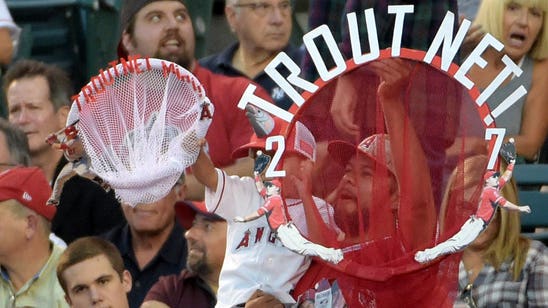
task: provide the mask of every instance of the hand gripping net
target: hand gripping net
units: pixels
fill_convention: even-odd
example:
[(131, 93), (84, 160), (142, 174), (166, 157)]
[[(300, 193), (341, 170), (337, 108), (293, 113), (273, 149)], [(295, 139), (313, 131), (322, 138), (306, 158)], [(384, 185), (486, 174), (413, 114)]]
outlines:
[(213, 106), (209, 101), (201, 84), (191, 73), (176, 64), (163, 60), (147, 58), (124, 61), (92, 78), (74, 100), (67, 122), (73, 123), (78, 118), (78, 131), (86, 153), (90, 158), (91, 170), (111, 186), (122, 201), (132, 206), (143, 203), (151, 203), (164, 197), (172, 188), (183, 171), (196, 161), (199, 151), (198, 140), (205, 137), (213, 114)]

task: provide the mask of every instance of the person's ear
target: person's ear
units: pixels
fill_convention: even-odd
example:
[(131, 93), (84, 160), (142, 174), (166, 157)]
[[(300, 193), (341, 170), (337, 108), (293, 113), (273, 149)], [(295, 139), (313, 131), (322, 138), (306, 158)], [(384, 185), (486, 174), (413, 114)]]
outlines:
[(57, 110), (56, 115), (59, 127), (65, 127), (66, 125), (67, 118), (70, 111), (70, 107), (68, 106), (62, 106)]
[(131, 291), (132, 287), (132, 278), (130, 273), (128, 270), (124, 270), (122, 274), (122, 283), (124, 287), (124, 291), (127, 293), (129, 293)]
[(231, 6), (226, 5), (224, 10), (227, 21), (232, 33), (235, 33), (236, 31), (236, 25), (237, 13), (233, 7)]
[(133, 45), (130, 34), (125, 30), (124, 30), (122, 34), (122, 43), (123, 47), (127, 52), (129, 54), (133, 54), (133, 52), (135, 48)]
[(28, 214), (26, 218), (26, 225), (27, 223), (25, 230), (25, 236), (27, 240), (31, 239), (37, 231), (39, 227), (39, 222), (40, 216), (39, 218), (37, 214)]
[(186, 191), (187, 187), (186, 184), (182, 183), (184, 184), (177, 184), (175, 188), (176, 198), (181, 201), (185, 200), (186, 196)]

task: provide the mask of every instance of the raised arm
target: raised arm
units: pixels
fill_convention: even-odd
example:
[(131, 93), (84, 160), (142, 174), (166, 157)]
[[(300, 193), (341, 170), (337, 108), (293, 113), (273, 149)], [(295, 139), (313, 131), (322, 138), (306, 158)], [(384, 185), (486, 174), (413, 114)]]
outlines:
[[(399, 218), (402, 226), (409, 226), (414, 229), (401, 230), (403, 236), (412, 249), (431, 239), (434, 233), (435, 227), (434, 221), (436, 216), (428, 164), (420, 142), (413, 126), (406, 114), (405, 106), (401, 95), (408, 85), (410, 72), (412, 68), (409, 61), (393, 58), (370, 63), (371, 68), (380, 76), (381, 80), (378, 90), (378, 95), (381, 102), (391, 147), (392, 157), (394, 161), (399, 184), (400, 193)], [(408, 205), (401, 203), (402, 196), (409, 201)]]
[(530, 213), (531, 212), (530, 207), (526, 205), (524, 206), (519, 206), (505, 199), (503, 199), (500, 206), (508, 210), (517, 211), (526, 213)]
[(205, 140), (202, 140), (200, 152), (196, 161), (192, 167), (192, 173), (196, 180), (213, 191), (216, 191), (218, 181), (218, 177), (217, 172), (212, 162), (204, 150)]

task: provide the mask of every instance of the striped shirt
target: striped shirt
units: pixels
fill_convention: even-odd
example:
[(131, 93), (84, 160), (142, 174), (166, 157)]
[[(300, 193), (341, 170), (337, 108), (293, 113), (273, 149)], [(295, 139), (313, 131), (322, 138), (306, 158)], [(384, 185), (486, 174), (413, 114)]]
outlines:
[[(513, 280), (511, 268), (513, 262), (507, 262), (502, 264), (498, 272), (491, 266), (485, 263), (485, 265), (475, 280), (471, 290), (473, 298), (478, 307), (506, 307), (510, 308), (521, 307), (548, 307), (548, 249), (542, 242), (532, 240), (528, 252), (524, 266), (517, 281)], [(459, 264), (459, 295), (468, 284), (468, 277), (466, 271), (462, 262)], [(457, 296), (457, 300), (456, 305), (462, 302)]]

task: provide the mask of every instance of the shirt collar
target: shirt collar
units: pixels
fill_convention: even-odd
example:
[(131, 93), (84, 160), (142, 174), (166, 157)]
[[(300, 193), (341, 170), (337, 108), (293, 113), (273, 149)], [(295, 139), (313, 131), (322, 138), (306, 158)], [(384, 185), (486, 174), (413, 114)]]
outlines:
[[(186, 242), (184, 238), (184, 231), (176, 219), (170, 234), (158, 252), (157, 257), (160, 257), (166, 261), (173, 264), (178, 264), (183, 256), (181, 255), (181, 251), (180, 247), (182, 246), (186, 247)], [(129, 256), (133, 259), (135, 259), (134, 254), (131, 243), (131, 234), (128, 223), (121, 229), (121, 234), (122, 240), (119, 247), (121, 255), (125, 256)], [(183, 253), (186, 253), (186, 249), (184, 249)]]

